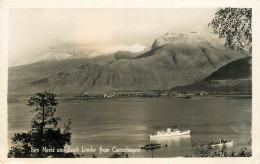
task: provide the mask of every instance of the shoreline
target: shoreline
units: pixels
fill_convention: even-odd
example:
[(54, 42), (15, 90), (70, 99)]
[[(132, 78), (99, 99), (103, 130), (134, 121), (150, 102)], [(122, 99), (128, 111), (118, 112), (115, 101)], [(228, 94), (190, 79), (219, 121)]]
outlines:
[[(187, 99), (187, 100), (195, 98), (212, 97), (218, 97), (237, 98), (241, 98), (252, 99), (252, 95), (250, 94), (216, 94), (198, 95), (180, 95), (182, 96), (174, 95), (158, 95), (160, 94), (152, 95), (137, 95), (135, 92), (134, 94), (122, 95), (111, 96), (105, 97), (99, 95), (101, 94), (89, 96), (90, 95), (83, 95), (79, 96), (76, 94), (71, 94), (71, 95), (62, 93), (64, 94), (58, 94), (57, 98), (58, 98), (60, 102), (66, 102), (78, 100), (90, 101), (97, 100), (114, 100), (128, 98), (174, 98)], [(12, 94), (8, 94), (7, 98), (7, 102), (9, 103), (13, 103), (18, 102), (27, 101), (29, 97), (33, 95), (34, 94), (15, 94), (15, 96)]]

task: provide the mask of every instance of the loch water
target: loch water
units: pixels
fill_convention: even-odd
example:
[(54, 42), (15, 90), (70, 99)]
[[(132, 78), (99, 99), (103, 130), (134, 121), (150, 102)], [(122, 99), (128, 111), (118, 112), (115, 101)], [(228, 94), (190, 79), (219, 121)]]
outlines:
[[(72, 138), (70, 148), (72, 149), (78, 147), (80, 152), (76, 153), (90, 158), (94, 154), (98, 157), (109, 157), (117, 149), (139, 149), (140, 146), (150, 143), (161, 143), (162, 147), (153, 151), (143, 150), (133, 153), (128, 153), (129, 157), (149, 157), (153, 156), (158, 158), (163, 157), (182, 157), (194, 155), (194, 148), (191, 146), (195, 143), (200, 144), (206, 144), (212, 141), (218, 141), (220, 138), (234, 141), (234, 146), (227, 148), (231, 151), (239, 152), (243, 148), (251, 149), (247, 142), (251, 139), (252, 113), (252, 98), (227, 97), (199, 96), (188, 99), (184, 99), (175, 97), (131, 98), (104, 99), (102, 100), (86, 100), (60, 101), (56, 111), (57, 116), (61, 117), (64, 124), (69, 118), (72, 122), (71, 126)], [(11, 143), (11, 138), (15, 132), (27, 132), (30, 128), (30, 122), (34, 114), (30, 112), (30, 108), (26, 105), (26, 101), (21, 101), (17, 102), (8, 102), (8, 132), (9, 146)], [(178, 127), (182, 130), (191, 129), (190, 135), (165, 138), (150, 140), (148, 136), (158, 130), (166, 130), (166, 128), (176, 128)], [(82, 152), (82, 147), (86, 149), (96, 149), (96, 152)], [(100, 154), (100, 149), (108, 149), (108, 152), (105, 151)]]

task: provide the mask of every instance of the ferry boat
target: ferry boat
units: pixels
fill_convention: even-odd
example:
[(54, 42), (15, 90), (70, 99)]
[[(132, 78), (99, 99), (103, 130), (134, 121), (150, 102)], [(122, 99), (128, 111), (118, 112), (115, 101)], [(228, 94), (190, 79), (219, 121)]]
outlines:
[(159, 148), (163, 145), (161, 144), (148, 144), (144, 146), (139, 147), (142, 149), (150, 150)]
[(191, 134), (190, 133), (191, 130), (186, 130), (182, 131), (178, 129), (171, 130), (171, 128), (167, 128), (167, 131), (158, 131), (154, 134), (152, 134), (151, 133), (150, 138), (158, 138), (163, 137), (178, 136)]
[(210, 143), (211, 148), (212, 147), (221, 146), (233, 146), (233, 141), (229, 141), (221, 139), (217, 142), (214, 142)]

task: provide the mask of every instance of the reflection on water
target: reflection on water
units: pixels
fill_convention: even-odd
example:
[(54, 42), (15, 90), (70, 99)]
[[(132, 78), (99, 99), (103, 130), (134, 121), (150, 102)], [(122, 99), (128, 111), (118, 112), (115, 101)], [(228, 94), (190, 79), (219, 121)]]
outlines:
[(172, 147), (173, 147), (190, 146), (191, 144), (191, 136), (189, 135), (185, 135), (181, 136), (174, 136), (166, 137), (156, 138), (152, 138), (150, 139), (150, 143), (156, 143), (169, 146)]

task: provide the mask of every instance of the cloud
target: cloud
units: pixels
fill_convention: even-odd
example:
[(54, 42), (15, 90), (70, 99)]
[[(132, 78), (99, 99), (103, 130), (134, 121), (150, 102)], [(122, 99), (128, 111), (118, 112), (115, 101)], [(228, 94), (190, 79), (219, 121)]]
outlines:
[(195, 30), (206, 27), (214, 15), (216, 9), (168, 9), (164, 8), (158, 9), (116, 9), (110, 8), (112, 9), (14, 9), (10, 12), (9, 35), (9, 58), (11, 61), (18, 60), (27, 56), (36, 56), (41, 54), (49, 48), (57, 44), (57, 41), (68, 46), (85, 46), (89, 48), (99, 49), (103, 47), (109, 47), (119, 45), (131, 45), (138, 44), (150, 47), (154, 39), (168, 32), (194, 31)]

